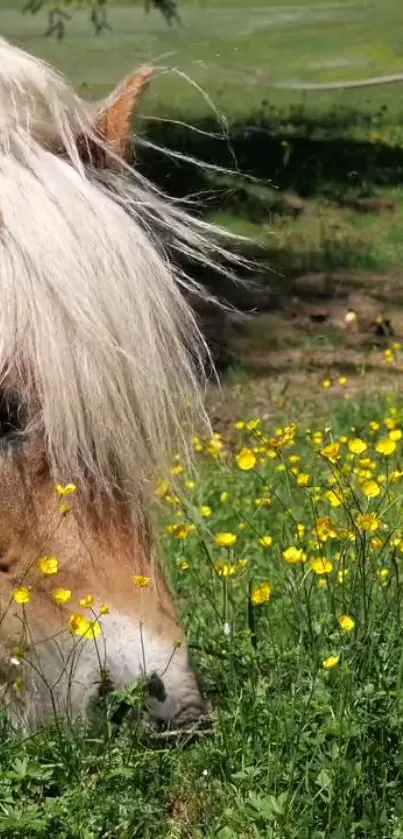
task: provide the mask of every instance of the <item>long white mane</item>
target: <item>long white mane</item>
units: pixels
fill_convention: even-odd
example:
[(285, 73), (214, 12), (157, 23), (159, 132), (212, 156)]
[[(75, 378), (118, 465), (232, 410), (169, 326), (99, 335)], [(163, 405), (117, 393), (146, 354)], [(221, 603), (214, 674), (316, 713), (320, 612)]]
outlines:
[(101, 176), (81, 162), (76, 139), (84, 136), (100, 146), (101, 142), (94, 134), (89, 108), (76, 96), (66, 81), (46, 64), (0, 39), (0, 375), (12, 374), (21, 398), (29, 407), (37, 404), (53, 474), (73, 481), (88, 471), (105, 490), (117, 486), (139, 503), (145, 488), (183, 438), (183, 421), (204, 418), (200, 387), (204, 344), (191, 311), (178, 286), (178, 278), (157, 237), (166, 232), (177, 249), (209, 264), (221, 249), (208, 226), (187, 216), (134, 171)]

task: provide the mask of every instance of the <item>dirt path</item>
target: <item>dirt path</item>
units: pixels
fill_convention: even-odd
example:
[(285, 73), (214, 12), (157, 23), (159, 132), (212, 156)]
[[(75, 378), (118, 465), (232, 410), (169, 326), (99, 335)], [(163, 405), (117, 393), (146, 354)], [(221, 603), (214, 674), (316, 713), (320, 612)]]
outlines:
[[(327, 283), (331, 296), (323, 295), (323, 284), (313, 284), (307, 294), (307, 283), (299, 283), (304, 292), (274, 311), (253, 316), (237, 330), (233, 346), (236, 362), (222, 377), (220, 389), (211, 385), (208, 396), (209, 411), (216, 426), (225, 426), (244, 416), (271, 416), (288, 408), (306, 416), (313, 415), (318, 407), (331, 409), (335, 399), (352, 399), (363, 393), (384, 393), (403, 388), (403, 311), (400, 298), (402, 285), (395, 279), (361, 275), (361, 287), (357, 287), (357, 274), (350, 280), (347, 273), (343, 277), (344, 294), (340, 295), (340, 282)], [(356, 319), (350, 327), (346, 323), (346, 314), (353, 311)]]

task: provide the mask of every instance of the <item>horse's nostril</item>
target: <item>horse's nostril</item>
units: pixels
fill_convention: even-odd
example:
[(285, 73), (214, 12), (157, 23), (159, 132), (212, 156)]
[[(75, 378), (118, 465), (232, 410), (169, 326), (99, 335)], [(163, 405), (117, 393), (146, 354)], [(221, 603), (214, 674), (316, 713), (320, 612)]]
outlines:
[(163, 682), (161, 678), (155, 673), (150, 676), (147, 686), (149, 695), (153, 698), (160, 702), (165, 702), (167, 696)]

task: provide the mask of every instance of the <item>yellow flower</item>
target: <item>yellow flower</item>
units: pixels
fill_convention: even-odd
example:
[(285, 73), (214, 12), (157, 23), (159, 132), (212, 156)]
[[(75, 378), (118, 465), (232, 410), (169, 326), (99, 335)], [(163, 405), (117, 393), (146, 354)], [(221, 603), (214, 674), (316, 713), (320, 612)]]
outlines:
[(184, 484), (185, 489), (189, 490), (189, 491), (193, 490), (196, 486), (196, 482), (192, 480), (186, 480)]
[(248, 421), (246, 424), (246, 428), (249, 430), (255, 431), (258, 427), (260, 424), (260, 420), (259, 418)]
[(170, 530), (176, 539), (181, 540), (185, 540), (191, 532), (195, 529), (194, 525), (183, 522), (170, 526)]
[(110, 609), (108, 605), (104, 604), (103, 603), (100, 607), (100, 613), (101, 615), (105, 615), (110, 613)]
[(142, 588), (147, 587), (151, 584), (151, 580), (149, 577), (142, 575), (135, 575), (131, 578), (136, 587), (137, 586)]
[(396, 442), (402, 439), (403, 433), (401, 429), (399, 428), (395, 428), (389, 432), (389, 439)]
[(306, 486), (309, 484), (311, 477), (309, 474), (305, 473), (300, 473), (297, 478), (297, 484), (300, 486)]
[(315, 521), (314, 531), (320, 541), (324, 542), (331, 538), (335, 538), (339, 535), (336, 527), (333, 523), (330, 518), (322, 518)]
[(377, 496), (381, 493), (381, 489), (376, 481), (370, 480), (364, 483), (362, 488), (363, 492), (368, 498), (372, 498)]
[(256, 457), (252, 450), (248, 448), (243, 448), (240, 452), (236, 457), (237, 464), (240, 469), (246, 471), (250, 470), (254, 468), (256, 464)]
[(214, 456), (218, 456), (224, 448), (224, 445), (220, 435), (215, 433), (209, 441), (207, 447), (208, 453)]
[(168, 481), (167, 480), (163, 480), (158, 483), (158, 484), (155, 490), (155, 493), (158, 497), (163, 498), (167, 495), (170, 489), (170, 485)]
[(45, 557), (41, 558), (38, 562), (38, 566), (42, 572), (46, 575), (54, 575), (58, 573), (59, 569), (59, 562), (57, 558), (53, 556), (48, 556), (50, 557)]
[(360, 438), (354, 438), (348, 442), (348, 447), (351, 452), (355, 454), (362, 454), (367, 449), (367, 445), (365, 441)]
[(87, 607), (89, 608), (93, 607), (94, 603), (94, 597), (91, 593), (85, 597), (79, 600), (79, 605), (83, 607)]
[(354, 468), (354, 473), (357, 474), (359, 482), (363, 484), (367, 481), (371, 480), (373, 477), (373, 472), (369, 469), (362, 469)]
[(263, 496), (255, 499), (255, 505), (259, 507), (271, 507), (272, 505), (272, 501), (271, 497), (267, 496)]
[(397, 447), (395, 441), (388, 438), (385, 438), (378, 441), (376, 445), (376, 451), (385, 456), (389, 456), (394, 453)]
[(228, 548), (234, 545), (238, 539), (237, 535), (231, 532), (220, 532), (215, 535), (215, 541), (220, 547), (224, 547)]
[(224, 561), (217, 561), (214, 563), (214, 567), (218, 575), (225, 578), (232, 576), (237, 573), (237, 567), (235, 564)]
[(324, 389), (328, 389), (332, 387), (332, 383), (331, 379), (324, 379), (321, 384)]
[(203, 506), (200, 508), (200, 512), (202, 516), (203, 517), (210, 517), (212, 513), (211, 507), (207, 506)]
[(242, 420), (240, 420), (236, 422), (235, 421), (234, 426), (237, 430), (241, 430), (245, 428), (245, 422)]
[(184, 471), (184, 467), (180, 464), (178, 464), (170, 468), (170, 474), (173, 476), (177, 476), (183, 473)]
[(87, 638), (94, 639), (100, 635), (101, 631), (101, 627), (98, 621), (94, 620), (91, 621), (79, 613), (75, 612), (71, 614), (68, 625), (69, 633)]
[(368, 469), (370, 470), (375, 468), (376, 464), (374, 460), (367, 456), (368, 457), (362, 458), (359, 460), (359, 464), (362, 469)]
[(334, 442), (323, 448), (320, 453), (324, 457), (329, 460), (329, 462), (333, 464), (336, 463), (340, 456), (340, 442)]
[(186, 570), (189, 568), (189, 564), (186, 559), (178, 557), (176, 561), (176, 563), (179, 569), (182, 570)]
[(334, 668), (338, 665), (340, 660), (340, 656), (336, 655), (331, 655), (322, 662), (322, 667), (326, 670), (330, 670)]
[(376, 430), (377, 432), (380, 428), (380, 424), (379, 423), (375, 421), (371, 421), (370, 424), (370, 429), (375, 432)]
[(306, 553), (301, 549), (294, 546), (290, 546), (281, 553), (285, 561), (290, 564), (294, 564), (303, 563), (306, 559)]
[(254, 588), (251, 595), (252, 604), (258, 605), (266, 603), (270, 601), (272, 593), (272, 587), (269, 582), (265, 582)]
[(340, 627), (343, 631), (349, 632), (353, 630), (355, 626), (355, 620), (351, 617), (347, 615), (343, 615), (338, 618), (338, 622)]
[[(378, 131), (372, 131), (369, 135), (369, 139), (372, 144), (379, 144), (383, 142), (384, 138), (384, 136), (382, 132)], [(378, 322), (382, 323), (383, 319), (381, 316), (377, 318), (377, 322)]]
[(302, 523), (297, 523), (296, 528), (297, 534), (297, 538), (301, 539), (305, 536), (306, 530), (306, 525)]
[(72, 508), (71, 504), (65, 503), (61, 504), (60, 504), (58, 509), (61, 514), (61, 515), (65, 515), (70, 512), (71, 512)]
[(168, 494), (165, 498), (166, 502), (172, 506), (178, 506), (180, 503), (180, 499), (178, 496)]
[(30, 587), (23, 586), (16, 589), (13, 593), (13, 598), (16, 603), (21, 604), (26, 604), (30, 602), (31, 598), (31, 591)]
[(386, 568), (381, 568), (383, 569), (378, 570), (377, 574), (380, 581), (383, 584), (387, 582), (389, 578), (390, 574), (390, 570)]
[(71, 590), (63, 588), (57, 588), (52, 591), (52, 595), (53, 599), (57, 604), (61, 605), (67, 603), (71, 599), (72, 595)]
[(332, 507), (340, 507), (343, 501), (343, 497), (340, 491), (339, 490), (339, 495), (335, 490), (331, 490), (325, 493), (326, 497), (330, 503)]
[(311, 561), (310, 566), (311, 568), (316, 574), (321, 575), (330, 573), (333, 569), (333, 563), (329, 560), (324, 557), (316, 557)]
[(73, 493), (77, 491), (77, 487), (74, 483), (70, 483), (66, 485), (56, 484), (54, 488), (56, 492), (60, 495), (68, 495)]
[(272, 536), (268, 534), (264, 535), (265, 536), (260, 537), (258, 541), (260, 546), (264, 548), (266, 548), (271, 547), (273, 540)]
[(347, 377), (343, 376), (340, 376), (338, 379), (338, 383), (342, 386), (343, 386), (348, 383), (346, 382), (348, 381)]
[(220, 495), (220, 502), (222, 503), (226, 503), (228, 502), (230, 498), (230, 494), (226, 491), (222, 491)]
[(380, 522), (378, 518), (375, 513), (359, 514), (356, 519), (356, 524), (359, 529), (363, 531), (370, 532), (374, 532), (378, 530), (380, 526)]
[(199, 438), (197, 437), (193, 437), (192, 439), (192, 443), (194, 451), (196, 452), (200, 452), (203, 450), (203, 446)]

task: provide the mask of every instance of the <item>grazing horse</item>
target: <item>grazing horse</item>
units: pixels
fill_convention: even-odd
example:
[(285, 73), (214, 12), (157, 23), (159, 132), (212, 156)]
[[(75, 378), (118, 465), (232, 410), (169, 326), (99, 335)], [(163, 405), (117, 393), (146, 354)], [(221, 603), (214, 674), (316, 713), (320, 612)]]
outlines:
[(176, 727), (198, 719), (205, 711), (205, 702), (189, 663), (187, 647), (170, 592), (158, 563), (151, 519), (153, 482), (184, 442), (184, 429), (205, 420), (202, 397), (204, 343), (182, 290), (194, 292), (191, 281), (174, 267), (165, 247), (210, 265), (222, 251), (222, 242), (208, 225), (190, 217), (128, 165), (132, 114), (151, 72), (145, 69), (126, 79), (110, 98), (96, 106), (83, 102), (53, 68), (0, 39), (0, 705), (27, 726), (69, 710), (85, 719), (94, 696), (130, 685), (140, 678), (150, 679), (149, 708), (156, 719)]

